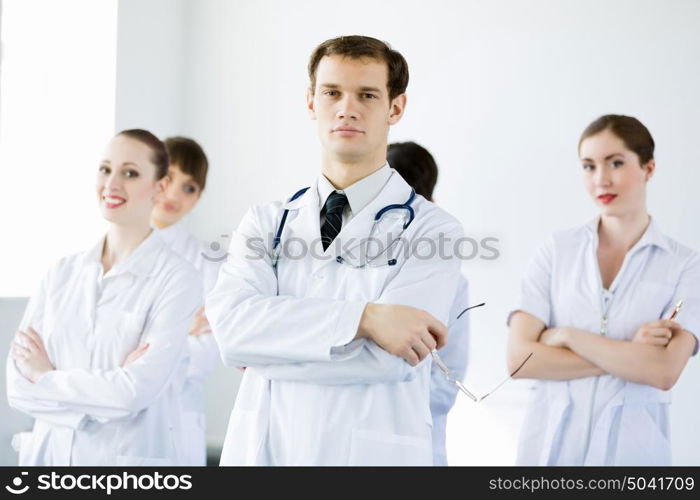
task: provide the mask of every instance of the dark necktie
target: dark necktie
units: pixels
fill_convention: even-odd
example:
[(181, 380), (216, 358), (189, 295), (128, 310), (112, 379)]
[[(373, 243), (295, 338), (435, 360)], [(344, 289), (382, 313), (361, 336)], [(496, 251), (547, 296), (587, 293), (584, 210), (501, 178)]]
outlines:
[(321, 234), (322, 244), (325, 251), (341, 230), (342, 222), (342, 214), (345, 207), (348, 203), (347, 195), (333, 191), (327, 199), (324, 206), (325, 220), (320, 230)]

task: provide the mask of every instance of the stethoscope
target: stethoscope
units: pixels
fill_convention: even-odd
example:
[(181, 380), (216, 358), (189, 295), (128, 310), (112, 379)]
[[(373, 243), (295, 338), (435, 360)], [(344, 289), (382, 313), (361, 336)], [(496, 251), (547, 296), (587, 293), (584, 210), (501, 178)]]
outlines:
[[(355, 264), (339, 255), (335, 259), (337, 263), (347, 265), (357, 269), (369, 267), (393, 266), (397, 264), (397, 259), (391, 258), (384, 261), (374, 262), (383, 254), (389, 251), (400, 238), (416, 217), (414, 210), (411, 206), (416, 197), (416, 191), (412, 189), (409, 197), (405, 203), (388, 205), (379, 210), (375, 215), (370, 233), (370, 241), (377, 230), (378, 225), (384, 216), (389, 212), (393, 210), (398, 210), (407, 212), (408, 216), (407, 220), (403, 223), (401, 232), (391, 242), (385, 249), (374, 256), (366, 259), (364, 263), (360, 264)], [(286, 222), (289, 211), (289, 209), (285, 209), (273, 240), (272, 249), (272, 265), (276, 269), (279, 258), (281, 238)], [(296, 192), (289, 200), (289, 203), (297, 199), (307, 191), (310, 187), (305, 187)]]

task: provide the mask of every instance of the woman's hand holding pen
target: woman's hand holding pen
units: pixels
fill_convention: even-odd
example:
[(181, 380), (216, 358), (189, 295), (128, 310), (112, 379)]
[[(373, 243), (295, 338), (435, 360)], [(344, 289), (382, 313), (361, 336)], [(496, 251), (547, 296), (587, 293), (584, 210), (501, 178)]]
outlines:
[(646, 323), (639, 327), (632, 340), (634, 342), (651, 344), (653, 345), (666, 346), (672, 338), (673, 334), (682, 330), (681, 325), (671, 320), (662, 319)]
[(11, 356), (20, 372), (25, 378), (34, 383), (45, 373), (55, 370), (55, 368), (50, 360), (42, 340), (38, 333), (30, 327), (25, 331), (18, 330), (15, 338), (12, 342)]

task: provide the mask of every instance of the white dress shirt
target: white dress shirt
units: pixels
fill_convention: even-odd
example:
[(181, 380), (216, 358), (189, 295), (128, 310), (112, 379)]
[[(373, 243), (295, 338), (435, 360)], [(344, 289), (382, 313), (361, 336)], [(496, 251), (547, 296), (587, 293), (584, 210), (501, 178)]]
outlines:
[[(386, 162), (382, 167), (368, 176), (360, 180), (343, 190), (336, 189), (328, 179), (323, 175), (319, 175), (317, 187), (319, 203), (319, 213), (323, 209), (326, 201), (332, 192), (336, 192), (347, 195), (348, 203), (343, 211), (342, 218), (343, 225), (345, 225), (354, 215), (358, 213), (371, 201), (377, 196), (391, 176), (393, 171)], [(321, 225), (323, 225), (325, 218), (325, 214), (321, 213)]]

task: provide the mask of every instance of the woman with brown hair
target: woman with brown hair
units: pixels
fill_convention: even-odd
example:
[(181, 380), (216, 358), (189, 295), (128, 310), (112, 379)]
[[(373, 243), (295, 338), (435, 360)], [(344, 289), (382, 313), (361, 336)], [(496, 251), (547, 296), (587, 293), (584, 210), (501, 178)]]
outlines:
[[(554, 234), (533, 259), (524, 278), (519, 306), (510, 316), (509, 365), (514, 367), (530, 352), (534, 353), (517, 377), (537, 379), (535, 396), (522, 429), (517, 461), (519, 465), (671, 465), (669, 434), (670, 391), (697, 347), (696, 336), (700, 331), (700, 256), (665, 235), (646, 209), (647, 183), (655, 173), (654, 142), (647, 128), (633, 116), (605, 115), (591, 123), (583, 133), (578, 145), (584, 186), (599, 210), (599, 215), (583, 226)], [(682, 299), (682, 311), (676, 307)]]
[(31, 299), (14, 340), (7, 363), (7, 392), (10, 406), (35, 418), (33, 432), (19, 434), (19, 464), (53, 466), (82, 465), (178, 465), (181, 454), (178, 443), (181, 411), (180, 390), (187, 361), (187, 329), (203, 299), (200, 281), (192, 266), (172, 252), (150, 225), (151, 210), (165, 185), (169, 157), (162, 142), (148, 131), (137, 129), (120, 132), (108, 143), (96, 171), (96, 202), (109, 225), (107, 232), (91, 250), (61, 259), (45, 277), (37, 293)]

